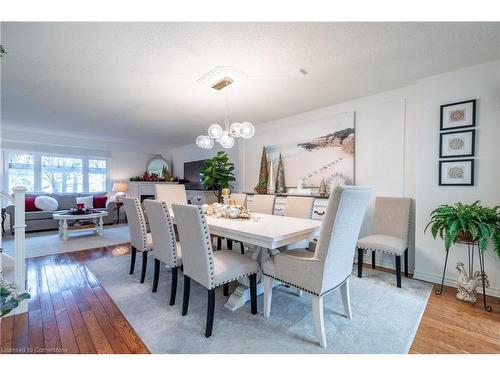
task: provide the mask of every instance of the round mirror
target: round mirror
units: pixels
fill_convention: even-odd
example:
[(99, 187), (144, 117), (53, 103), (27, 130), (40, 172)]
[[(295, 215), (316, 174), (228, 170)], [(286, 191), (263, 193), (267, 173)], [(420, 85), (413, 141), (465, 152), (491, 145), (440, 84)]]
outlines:
[(161, 178), (166, 176), (166, 174), (170, 172), (168, 161), (163, 158), (159, 156), (152, 159), (147, 163), (146, 170), (149, 174), (155, 173), (156, 174)]

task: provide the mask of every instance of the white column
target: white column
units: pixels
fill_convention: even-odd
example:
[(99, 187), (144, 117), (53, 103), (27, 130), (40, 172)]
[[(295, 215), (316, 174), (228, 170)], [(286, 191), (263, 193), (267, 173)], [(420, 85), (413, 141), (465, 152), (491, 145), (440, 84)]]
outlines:
[[(26, 274), (25, 251), (25, 196), (27, 189), (24, 187), (13, 187), (15, 210), (14, 226), (15, 240), (15, 255), (14, 253), (15, 267), (14, 271), (15, 277), (15, 282), (22, 294), (26, 289)], [(27, 301), (24, 299), (16, 310), (16, 313), (21, 313), (27, 311)]]

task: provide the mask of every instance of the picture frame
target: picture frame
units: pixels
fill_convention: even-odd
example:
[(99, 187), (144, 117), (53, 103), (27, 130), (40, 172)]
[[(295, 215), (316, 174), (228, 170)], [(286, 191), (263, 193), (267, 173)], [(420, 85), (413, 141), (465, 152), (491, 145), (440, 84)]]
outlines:
[(474, 167), (475, 159), (459, 159), (457, 160), (447, 160), (439, 161), (439, 186), (474, 186)]
[(475, 130), (462, 130), (452, 132), (440, 133), (440, 138), (439, 157), (442, 158), (465, 157), (471, 157), (475, 155)]
[(467, 128), (476, 126), (476, 99), (470, 100), (441, 105), (440, 108), (440, 130), (443, 131)]

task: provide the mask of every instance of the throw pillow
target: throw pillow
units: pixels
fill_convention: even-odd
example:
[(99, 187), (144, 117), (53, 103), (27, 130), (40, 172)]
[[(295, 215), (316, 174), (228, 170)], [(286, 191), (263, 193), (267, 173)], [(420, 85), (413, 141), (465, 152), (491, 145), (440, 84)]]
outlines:
[(88, 196), (84, 197), (77, 197), (76, 199), (76, 203), (83, 203), (85, 208), (93, 208), (93, 196)]
[(35, 202), (36, 196), (30, 195), (26, 195), (25, 198), (25, 211), (28, 212), (38, 211), (38, 209), (35, 204)]
[(35, 198), (35, 205), (39, 210), (46, 211), (55, 211), (57, 210), (59, 205), (57, 200), (49, 196), (43, 196), (43, 195)]
[(97, 195), (93, 196), (93, 208), (106, 208), (107, 196), (103, 195)]

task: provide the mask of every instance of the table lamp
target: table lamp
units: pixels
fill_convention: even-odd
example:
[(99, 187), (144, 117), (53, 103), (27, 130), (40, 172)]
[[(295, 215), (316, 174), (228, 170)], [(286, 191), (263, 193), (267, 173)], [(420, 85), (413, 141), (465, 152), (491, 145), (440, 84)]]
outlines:
[(128, 184), (125, 182), (114, 182), (112, 188), (112, 192), (115, 193), (116, 201), (121, 201), (121, 198), (125, 196), (127, 191), (128, 191)]

